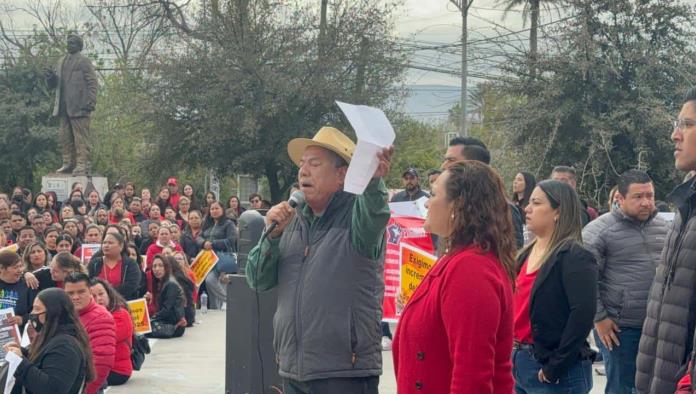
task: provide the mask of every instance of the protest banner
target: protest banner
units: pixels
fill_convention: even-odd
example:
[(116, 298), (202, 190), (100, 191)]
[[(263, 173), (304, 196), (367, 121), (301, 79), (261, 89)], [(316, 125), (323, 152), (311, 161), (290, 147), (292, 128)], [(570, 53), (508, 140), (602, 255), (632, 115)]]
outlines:
[(219, 258), (218, 257), (213, 250), (202, 250), (196, 257), (191, 265), (191, 269), (196, 279), (196, 286), (200, 286), (203, 282), (208, 274), (215, 266), (218, 262)]
[(8, 308), (0, 310), (0, 359), (4, 359), (6, 353), (3, 348), (4, 345), (11, 342), (20, 343), (20, 333), (17, 325), (14, 321), (15, 314), (13, 308)]
[(151, 328), (149, 312), (147, 306), (147, 302), (145, 298), (133, 300), (127, 302), (133, 322), (134, 328), (134, 332), (140, 334), (146, 334), (152, 332)]
[(80, 256), (82, 264), (86, 266), (89, 262), (94, 254), (101, 249), (101, 244), (82, 244), (81, 247), (81, 256)]
[[(437, 257), (427, 252), (406, 243), (400, 243), (400, 260), (401, 264), (400, 275), (400, 279), (401, 299), (404, 305), (408, 302), (418, 286), (437, 260)], [(401, 312), (397, 306), (397, 315)]]
[(401, 244), (405, 243), (415, 247), (427, 253), (434, 253), (433, 243), (430, 235), (423, 227), (425, 220), (419, 217), (406, 217), (394, 216), (389, 219), (386, 231), (387, 242), (384, 266), (384, 274), (385, 288), (383, 306), (383, 320), (393, 322), (398, 321), (397, 300), (401, 292)]

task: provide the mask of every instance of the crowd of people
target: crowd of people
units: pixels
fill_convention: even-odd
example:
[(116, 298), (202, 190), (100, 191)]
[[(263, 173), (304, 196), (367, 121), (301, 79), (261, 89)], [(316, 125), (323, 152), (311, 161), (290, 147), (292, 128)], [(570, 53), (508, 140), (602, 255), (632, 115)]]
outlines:
[[(26, 329), (32, 344), (26, 350), (13, 343), (5, 348), (23, 358), (16, 375), (16, 392), (44, 392), (37, 387), (54, 387), (56, 392), (77, 393), (84, 385), (86, 393), (99, 393), (107, 387), (125, 384), (133, 373), (131, 353), (136, 336), (128, 302), (144, 297), (151, 320), (151, 337), (174, 338), (182, 336), (195, 322), (196, 308), (203, 299), (206, 308), (219, 309), (225, 305), (227, 273), (236, 272), (237, 220), (245, 209), (237, 196), (230, 197), (226, 203), (218, 201), (211, 192), (200, 201), (190, 184), (185, 184), (180, 195), (177, 179), (171, 177), (153, 199), (149, 188), (137, 189), (133, 183), (115, 184), (103, 197), (89, 185), (74, 184), (67, 200), (60, 202), (54, 192), (32, 194), (30, 190), (17, 186), (10, 195), (0, 194), (0, 307), (14, 309), (14, 321), (23, 333)], [(199, 289), (190, 265), (201, 250), (214, 250), (221, 260), (230, 259), (229, 266), (213, 269)], [(267, 203), (257, 194), (250, 196), (251, 209), (264, 209)], [(93, 253), (83, 253), (89, 248), (95, 248)]]
[(559, 165), (542, 181), (526, 171), (517, 173), (509, 195), (500, 176), (491, 165), (491, 156), (485, 144), (476, 138), (458, 137), (450, 141), (441, 168), (427, 173), (431, 194), (422, 189), (418, 171), (409, 167), (402, 172), (404, 191), (392, 194), (391, 202), (414, 201), (427, 197), (425, 227), (432, 235), (438, 259), (403, 308), (393, 340), (387, 323), (380, 329), (379, 308), (384, 292), (383, 269), (389, 193), (382, 178), (389, 169), (393, 147), (378, 153), (379, 163), (363, 194), (355, 196), (342, 191), (355, 144), (337, 129), (324, 127), (311, 139), (295, 139), (288, 144), (288, 155), (298, 167), (299, 188), (305, 195), (306, 205), (294, 208), (284, 201), (268, 210), (266, 221), (278, 224), (250, 253), (246, 268), (247, 283), (258, 291), (278, 288), (279, 302), (274, 321), (275, 349), (285, 392), (303, 394), (318, 392), (377, 393), (382, 351), (391, 348), (399, 393), (589, 393), (593, 386), (592, 362), (603, 358), (607, 380), (605, 393), (696, 393), (696, 333), (696, 176), (696, 88), (687, 92), (671, 135), (676, 168), (686, 174), (684, 181), (669, 194), (665, 202), (655, 201), (655, 184), (647, 172), (635, 168), (620, 174), (604, 208), (594, 208), (581, 199), (576, 190), (578, 179), (574, 167)]

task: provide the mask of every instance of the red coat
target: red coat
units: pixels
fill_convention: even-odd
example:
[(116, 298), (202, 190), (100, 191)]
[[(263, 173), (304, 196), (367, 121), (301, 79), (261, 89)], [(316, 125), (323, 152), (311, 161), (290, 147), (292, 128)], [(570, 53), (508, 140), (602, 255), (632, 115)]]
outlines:
[(115, 338), (116, 342), (115, 353), (115, 358), (112, 371), (121, 375), (127, 376), (131, 376), (133, 369), (131, 359), (132, 340), (134, 328), (132, 319), (126, 308), (119, 308), (111, 313), (115, 322)]
[(105, 381), (114, 364), (115, 350), (116, 345), (115, 322), (113, 317), (104, 307), (97, 304), (93, 299), (89, 305), (79, 312), (79, 317), (81, 322), (85, 328), (88, 335), (96, 371), (97, 375), (96, 379), (87, 385), (86, 394), (95, 394)]
[[(162, 253), (163, 247), (158, 245), (158, 241), (154, 241), (148, 248), (146, 252), (146, 271), (150, 271), (151, 269), (154, 256)], [(174, 249), (175, 251), (184, 252), (179, 243), (175, 243)]]
[(483, 254), (478, 247), (469, 247), (454, 254), (442, 257), (431, 270), (414, 293), (402, 314), (393, 343), (393, 356), (399, 394), (414, 393), (511, 394), (513, 390), (511, 355), (513, 339), (513, 319), (512, 282), (493, 253)]

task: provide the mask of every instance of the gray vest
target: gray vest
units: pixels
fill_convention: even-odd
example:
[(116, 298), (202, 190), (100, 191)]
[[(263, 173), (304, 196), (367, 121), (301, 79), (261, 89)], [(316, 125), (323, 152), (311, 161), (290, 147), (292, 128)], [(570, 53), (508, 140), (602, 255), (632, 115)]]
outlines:
[(358, 254), (351, 242), (350, 232), (355, 196), (344, 192), (338, 192), (333, 197), (325, 213), (310, 225), (299, 209), (293, 220), (284, 231), (280, 241), (280, 257), (278, 265), (278, 305), (274, 320), (274, 348), (279, 361), (279, 372), (281, 376), (301, 381), (327, 378), (376, 376), (381, 374), (382, 366), (380, 342), (381, 336), (380, 323), (382, 315), (382, 302), (384, 289), (383, 272), (383, 256), (375, 261)]

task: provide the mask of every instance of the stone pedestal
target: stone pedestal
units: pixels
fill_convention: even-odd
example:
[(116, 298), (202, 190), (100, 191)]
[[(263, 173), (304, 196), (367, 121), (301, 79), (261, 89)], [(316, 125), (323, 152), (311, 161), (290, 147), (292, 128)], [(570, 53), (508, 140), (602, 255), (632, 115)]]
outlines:
[(69, 196), (72, 185), (76, 182), (82, 183), (85, 187), (85, 198), (87, 198), (87, 193), (92, 190), (97, 190), (102, 199), (109, 189), (107, 178), (99, 175), (75, 176), (68, 174), (63, 174), (53, 173), (42, 177), (42, 186), (41, 191), (44, 192), (52, 191), (56, 193), (59, 202), (65, 201)]

